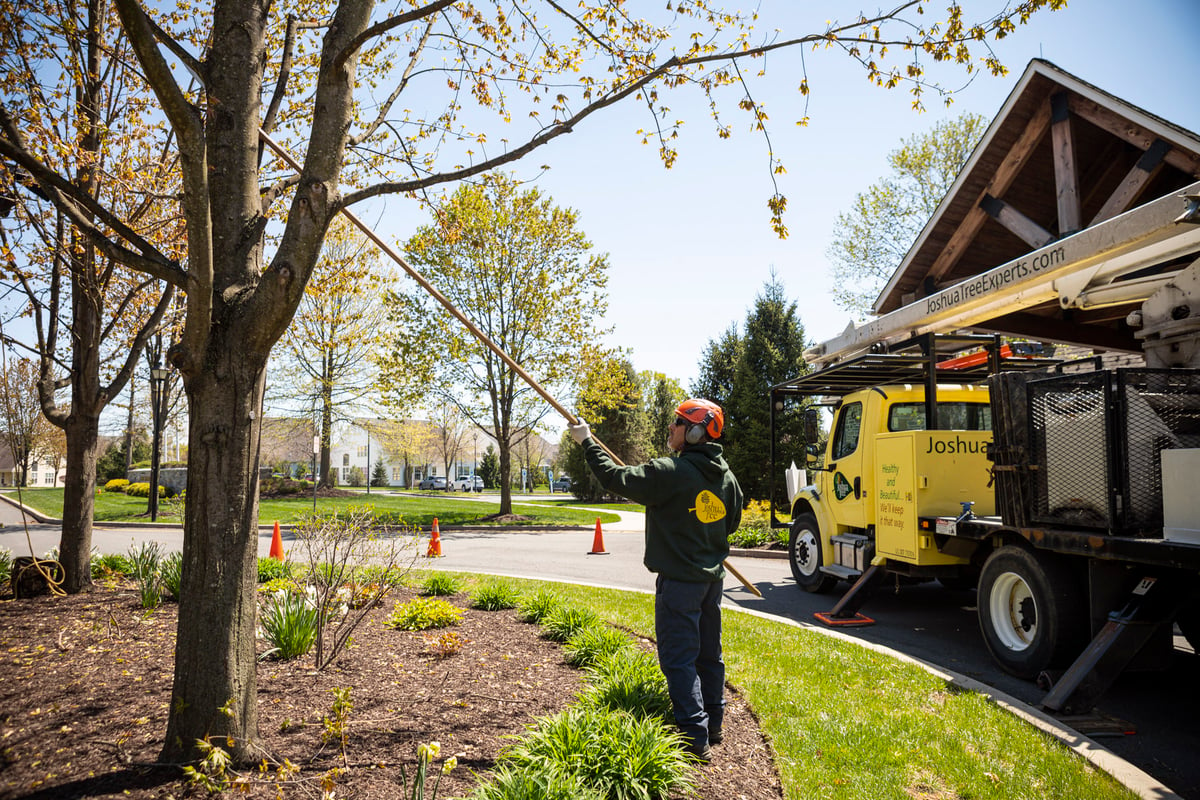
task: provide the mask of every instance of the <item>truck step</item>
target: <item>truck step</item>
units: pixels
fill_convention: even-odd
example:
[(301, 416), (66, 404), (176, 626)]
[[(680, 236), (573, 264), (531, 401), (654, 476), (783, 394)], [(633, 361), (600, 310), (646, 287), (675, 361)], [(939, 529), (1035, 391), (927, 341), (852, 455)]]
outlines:
[(846, 566), (836, 565), (820, 566), (820, 572), (831, 575), (841, 579), (851, 581), (855, 580), (862, 574), (861, 571)]

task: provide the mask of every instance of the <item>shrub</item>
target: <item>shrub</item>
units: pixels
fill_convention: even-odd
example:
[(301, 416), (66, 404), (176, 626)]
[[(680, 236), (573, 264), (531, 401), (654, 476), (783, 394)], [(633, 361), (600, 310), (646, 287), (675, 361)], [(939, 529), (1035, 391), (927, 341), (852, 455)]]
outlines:
[(397, 602), (392, 613), (384, 623), (389, 627), (401, 630), (415, 631), (433, 628), (441, 628), (459, 624), (463, 614), (462, 610), (445, 601), (431, 598), (418, 598), (404, 603)]
[(565, 642), (584, 628), (601, 624), (599, 617), (589, 609), (574, 607), (558, 607), (542, 620), (543, 636), (553, 641), (561, 643)]
[(286, 660), (304, 655), (311, 650), (317, 637), (320, 612), (317, 605), (309, 594), (280, 590), (271, 595), (261, 614), (260, 623), (265, 638), (273, 646), (262, 656)]
[(11, 551), (6, 548), (0, 548), (0, 587), (9, 584), (11, 579), (12, 561)]
[(598, 790), (601, 795), (612, 800), (626, 800), (685, 795), (691, 788), (689, 758), (682, 752), (682, 734), (667, 729), (659, 720), (635, 717), (627, 713), (575, 707), (537, 721), (524, 738), (501, 755), (499, 764), (529, 774), (551, 774), (558, 772), (575, 775), (585, 785)]
[(290, 578), (295, 574), (296, 570), (291, 564), (268, 557), (259, 557), (257, 563), (258, 583), (264, 583), (282, 578)]
[(620, 710), (638, 716), (669, 720), (671, 715), (671, 706), (665, 678), (654, 658), (646, 652), (630, 648), (615, 652), (598, 660), (588, 671), (590, 686), (580, 695), (580, 703), (582, 707)]
[(448, 596), (458, 593), (461, 589), (461, 582), (456, 577), (444, 573), (434, 572), (425, 579), (422, 585), (422, 594), (429, 596)]
[[(736, 547), (759, 547), (774, 543), (787, 545), (788, 529), (772, 529), (770, 523), (770, 506), (766, 501), (758, 500), (749, 502), (742, 513), (740, 526), (729, 538), (729, 545)], [(777, 511), (777, 519), (781, 516)]]
[(604, 625), (595, 625), (583, 629), (571, 637), (564, 643), (565, 659), (568, 664), (578, 667), (591, 667), (601, 659), (618, 651), (632, 648), (632, 640), (625, 633)]
[[(125, 489), (125, 493), (130, 496), (139, 497), (149, 497), (150, 489), (150, 484), (147, 482), (129, 483)], [(158, 485), (158, 493), (160, 498), (164, 498), (168, 496), (166, 486)]]
[(510, 582), (499, 580), (489, 581), (478, 588), (473, 595), (472, 607), (483, 610), (492, 611), (514, 608), (518, 605), (521, 595), (520, 591)]
[(556, 592), (548, 587), (543, 586), (536, 589), (533, 593), (523, 596), (518, 605), (518, 615), (521, 620), (539, 625), (544, 619), (561, 605), (561, 596)]
[(124, 478), (118, 478), (107, 481), (104, 486), (104, 491), (108, 492), (123, 493), (130, 484), (130, 481)]

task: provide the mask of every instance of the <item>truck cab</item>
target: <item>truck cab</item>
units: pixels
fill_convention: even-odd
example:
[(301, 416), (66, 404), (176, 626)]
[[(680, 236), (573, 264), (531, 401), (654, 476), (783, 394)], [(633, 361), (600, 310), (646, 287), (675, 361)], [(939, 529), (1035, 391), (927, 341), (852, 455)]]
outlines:
[(968, 569), (970, 558), (938, 551), (931, 532), (920, 530), (919, 518), (946, 515), (957, 516), (966, 508), (983, 515), (995, 512), (986, 450), (991, 438), (991, 412), (987, 388), (970, 385), (939, 385), (937, 392), (935, 429), (929, 430), (925, 386), (917, 384), (886, 384), (848, 393), (836, 404), (830, 435), (818, 460), (811, 462), (814, 483), (800, 490), (792, 504), (793, 521), (789, 549), (793, 575), (800, 586), (810, 592), (828, 591), (840, 579), (855, 580), (873, 559), (884, 558), (897, 563), (891, 566), (914, 576), (955, 578)]

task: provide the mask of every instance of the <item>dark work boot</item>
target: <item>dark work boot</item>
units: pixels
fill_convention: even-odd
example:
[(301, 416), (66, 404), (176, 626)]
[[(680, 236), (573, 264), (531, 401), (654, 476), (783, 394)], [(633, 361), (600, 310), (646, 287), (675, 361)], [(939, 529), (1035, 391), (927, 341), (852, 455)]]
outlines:
[(685, 741), (684, 750), (703, 764), (709, 763), (711, 759), (711, 751), (709, 745), (695, 738), (688, 737)]
[(719, 745), (723, 740), (723, 733), (721, 728), (716, 728), (714, 729), (710, 729), (708, 735), (708, 741), (710, 745)]

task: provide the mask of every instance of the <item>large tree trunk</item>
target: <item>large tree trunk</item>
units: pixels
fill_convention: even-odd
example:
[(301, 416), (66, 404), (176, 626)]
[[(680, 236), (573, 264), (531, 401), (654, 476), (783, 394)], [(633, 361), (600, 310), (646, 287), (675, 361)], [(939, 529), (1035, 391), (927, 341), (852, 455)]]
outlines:
[(208, 736), (242, 764), (255, 760), (257, 743), (255, 646), (257, 562), (258, 471), (262, 397), (265, 359), (249, 357), (231, 343), (210, 348), (210, 368), (186, 381), (190, 412), (190, 443), (182, 579), (171, 709), (162, 761), (176, 763), (195, 758), (195, 736)]
[(66, 428), (67, 462), (64, 490), (61, 534), (59, 548), (59, 560), (64, 569), (63, 590), (71, 594), (90, 590), (92, 584), (90, 566), (95, 495), (99, 420), (97, 415), (74, 411), (68, 420)]

